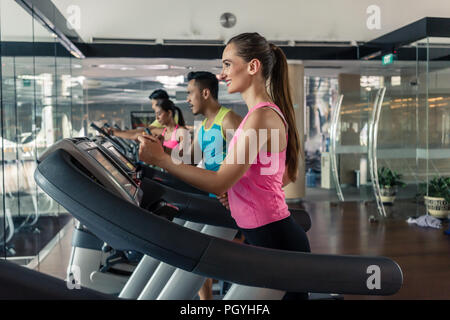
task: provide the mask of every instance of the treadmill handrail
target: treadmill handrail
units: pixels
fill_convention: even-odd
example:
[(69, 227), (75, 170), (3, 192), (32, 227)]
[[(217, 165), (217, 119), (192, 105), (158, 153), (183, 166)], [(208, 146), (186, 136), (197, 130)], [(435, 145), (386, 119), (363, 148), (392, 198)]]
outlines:
[(76, 286), (59, 279), (27, 268), (8, 261), (4, 261), (0, 259), (0, 300), (80, 300), (114, 300), (118, 298), (98, 292), (84, 287), (76, 288)]
[[(345, 256), (304, 253), (270, 249), (240, 244), (220, 239), (187, 229), (148, 212), (120, 198), (94, 182), (80, 171), (71, 161), (71, 156), (63, 150), (57, 150), (40, 163), (35, 172), (35, 178), (38, 185), (98, 237), (118, 249), (126, 249), (135, 250), (177, 267), (200, 275), (229, 281), (240, 284), (297, 292), (329, 292), (346, 294), (387, 295), (396, 293), (401, 287), (403, 279), (400, 267), (393, 260), (383, 257)], [(376, 270), (372, 275), (371, 270)]]
[[(179, 190), (150, 179), (144, 178), (140, 186), (145, 194), (156, 194), (164, 200), (180, 209), (179, 213), (177, 217), (184, 220), (228, 228), (238, 229), (235, 221), (232, 217), (230, 211), (225, 208), (217, 199), (204, 195), (194, 194)], [(311, 227), (311, 219), (306, 211), (299, 209), (288, 209), (296, 222), (306, 233)], [(142, 200), (145, 202), (145, 198)]]
[(102, 128), (99, 127), (93, 123), (91, 123), (90, 126), (99, 132), (107, 139), (116, 146), (120, 149), (122, 149), (126, 154), (126, 151), (129, 151), (127, 146), (123, 144), (124, 143), (116, 139), (118, 137), (113, 137)]

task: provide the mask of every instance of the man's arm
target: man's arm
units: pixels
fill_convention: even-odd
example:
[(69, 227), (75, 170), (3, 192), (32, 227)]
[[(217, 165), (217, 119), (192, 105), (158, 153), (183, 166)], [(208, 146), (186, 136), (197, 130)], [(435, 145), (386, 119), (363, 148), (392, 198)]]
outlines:
[[(222, 130), (223, 136), (225, 136), (227, 141), (231, 141), (232, 135), (237, 130), (239, 126), (242, 121), (242, 117), (236, 113), (232, 110), (226, 114), (222, 122)], [(228, 132), (228, 137), (227, 134), (227, 130)]]
[(123, 131), (118, 129), (110, 129), (110, 133), (111, 135), (126, 139), (132, 140), (136, 140), (137, 142), (137, 137), (140, 135), (144, 132), (145, 128), (141, 127), (136, 129), (131, 130), (127, 130)]
[[(222, 122), (222, 133), (228, 143), (230, 142), (234, 134), (234, 133), (238, 128), (243, 119), (243, 118), (232, 110), (226, 114)], [(221, 202), (223, 206), (227, 208), (229, 210), (228, 198), (227, 193), (222, 194), (217, 196), (220, 202)]]
[(157, 136), (163, 135), (162, 134), (164, 130), (163, 128), (159, 128), (151, 127), (153, 128), (149, 128), (152, 135)]
[[(109, 132), (111, 135), (126, 139), (138, 141), (138, 136), (143, 134), (147, 128), (145, 127), (139, 127), (139, 128), (131, 130), (110, 129)], [(163, 128), (150, 126), (148, 128), (153, 135), (159, 135), (163, 132)]]

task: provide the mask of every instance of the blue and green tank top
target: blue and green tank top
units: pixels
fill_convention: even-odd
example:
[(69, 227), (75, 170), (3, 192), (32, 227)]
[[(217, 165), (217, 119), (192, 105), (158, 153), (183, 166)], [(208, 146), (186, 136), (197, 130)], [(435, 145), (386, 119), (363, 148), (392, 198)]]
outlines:
[(204, 165), (207, 170), (215, 171), (219, 170), (221, 164), (226, 156), (226, 138), (223, 133), (222, 127), (222, 123), (225, 115), (231, 110), (222, 106), (215, 117), (213, 122), (210, 128), (205, 128), (207, 119), (204, 120), (200, 129), (198, 133), (198, 141), (203, 154), (203, 159)]

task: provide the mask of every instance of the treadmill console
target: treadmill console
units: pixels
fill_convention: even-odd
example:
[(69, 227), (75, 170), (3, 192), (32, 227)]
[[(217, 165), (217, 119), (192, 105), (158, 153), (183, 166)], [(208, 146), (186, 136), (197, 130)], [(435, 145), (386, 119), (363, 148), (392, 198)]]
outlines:
[(110, 160), (106, 159), (105, 155), (97, 148), (95, 148), (87, 151), (90, 155), (102, 165), (115, 179), (127, 192), (128, 194), (134, 198), (136, 194), (137, 188), (127, 176), (122, 173), (112, 164)]
[[(80, 139), (78, 140), (72, 139), (77, 148), (90, 156), (90, 158), (94, 159), (97, 166), (100, 165), (110, 176), (108, 180), (113, 180), (113, 184), (115, 184), (115, 188), (120, 188), (136, 203), (140, 203), (142, 196), (142, 192), (137, 185), (124, 169), (119, 166), (116, 161), (111, 155), (112, 151), (108, 149), (108, 151), (99, 146), (95, 142), (85, 139)], [(136, 168), (129, 163), (134, 170)], [(111, 143), (111, 148), (114, 148)], [(127, 166), (128, 168), (132, 168)]]
[(108, 147), (107, 145), (107, 149), (112, 153), (119, 159), (123, 162), (128, 169), (132, 171), (136, 171), (136, 167), (127, 159), (111, 144), (110, 143)]
[(127, 172), (130, 177), (136, 182), (141, 178), (138, 176), (139, 170), (126, 156), (124, 156), (111, 142), (107, 141), (98, 144), (104, 152), (108, 154), (113, 161), (122, 168), (123, 171)]

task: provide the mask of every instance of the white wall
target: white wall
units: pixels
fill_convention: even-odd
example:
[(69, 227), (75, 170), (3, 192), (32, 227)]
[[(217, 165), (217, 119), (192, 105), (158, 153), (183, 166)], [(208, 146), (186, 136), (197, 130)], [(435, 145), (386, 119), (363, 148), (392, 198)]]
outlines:
[[(157, 0), (52, 0), (62, 14), (69, 18), (68, 8), (74, 5), (80, 8), (80, 29), (77, 30), (84, 40), (89, 42), (92, 37), (143, 39), (218, 39), (225, 40), (234, 35), (242, 32), (257, 31), (270, 40), (351, 41), (367, 41), (426, 16), (450, 17), (450, 0), (280, 0), (276, 1), (256, 0)], [(1, 24), (2, 40), (31, 41), (31, 17), (13, 0), (0, 0)], [(366, 22), (369, 16), (366, 12), (368, 5), (376, 5), (380, 7), (381, 29), (372, 30), (367, 29)], [(237, 25), (230, 29), (223, 28), (219, 22), (220, 15), (225, 12), (233, 12), (237, 17)], [(52, 41), (51, 37), (43, 27), (35, 23), (35, 41)]]
[[(229, 0), (225, 1), (211, 0), (126, 0), (52, 0), (64, 15), (68, 17), (67, 10), (70, 5), (78, 5), (81, 11), (79, 33), (86, 42), (95, 37), (150, 39), (226, 39), (241, 32), (258, 31), (270, 40), (310, 40), (314, 41), (337, 40), (343, 41), (348, 40), (367, 41), (426, 16), (450, 17), (450, 0), (279, 0), (275, 1), (257, 0)], [(378, 5), (381, 11), (381, 30), (369, 30), (366, 26), (368, 15), (366, 11), (369, 5)], [(235, 28), (225, 29), (219, 25), (219, 16), (225, 12), (232, 12), (238, 17)]]
[(0, 33), (2, 41), (18, 41), (33, 42), (33, 27), (34, 29), (34, 42), (42, 41), (49, 42), (55, 41), (51, 35), (40, 23), (34, 22), (31, 16), (20, 6), (13, 0), (0, 0), (0, 18), (1, 28)]

